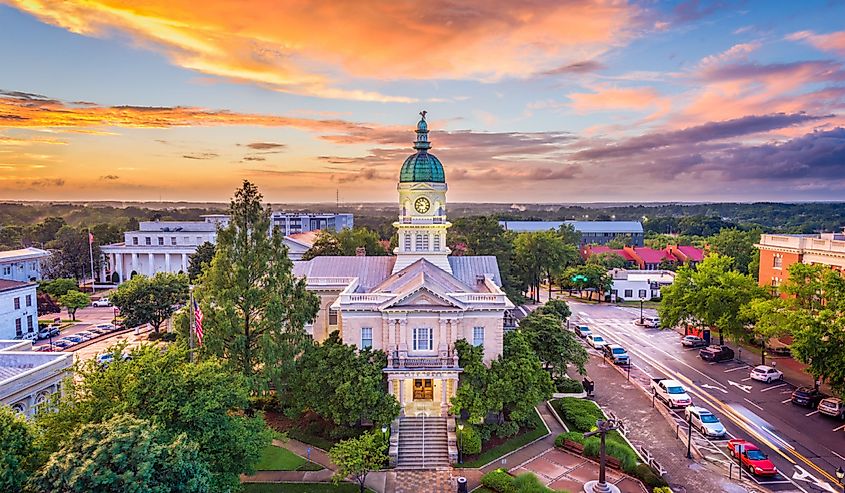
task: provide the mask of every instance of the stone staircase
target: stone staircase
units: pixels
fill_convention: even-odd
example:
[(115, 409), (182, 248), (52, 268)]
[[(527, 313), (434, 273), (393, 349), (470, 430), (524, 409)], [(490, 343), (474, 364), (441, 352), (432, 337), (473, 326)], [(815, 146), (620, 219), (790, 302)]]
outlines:
[(448, 446), (447, 419), (442, 417), (421, 417), (400, 417), (399, 430), (398, 459), (396, 466), (399, 469), (432, 469), (450, 466)]

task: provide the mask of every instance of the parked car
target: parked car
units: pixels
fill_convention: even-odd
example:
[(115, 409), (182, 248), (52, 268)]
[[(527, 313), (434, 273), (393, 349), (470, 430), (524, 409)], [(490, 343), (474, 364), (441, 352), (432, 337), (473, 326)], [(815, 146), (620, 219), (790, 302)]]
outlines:
[(602, 349), (604, 353), (607, 358), (612, 360), (616, 364), (625, 365), (629, 363), (630, 359), (628, 354), (626, 350), (621, 346), (616, 344), (606, 344)]
[(734, 351), (730, 348), (726, 346), (721, 346), (716, 345), (712, 346), (709, 346), (700, 350), (699, 355), (703, 360), (715, 362), (728, 361), (734, 359)]
[(53, 342), (53, 346), (54, 348), (58, 348), (59, 350), (68, 348), (74, 345), (75, 343), (71, 341), (62, 339)]
[(106, 332), (110, 332), (118, 329), (112, 324), (99, 324), (95, 326), (95, 330), (96, 329)]
[(576, 326), (576, 334), (581, 337), (583, 338), (587, 338), (588, 336), (592, 335), (592, 333), (588, 326), (584, 325), (578, 325), (580, 326)]
[(688, 406), (685, 411), (685, 418), (691, 423), (693, 428), (698, 430), (704, 435), (708, 437), (720, 438), (726, 436), (726, 430), (718, 418), (708, 410), (702, 407)]
[(49, 344), (44, 344), (44, 345), (33, 347), (34, 351), (41, 352), (46, 352), (53, 351), (53, 347)]
[(810, 408), (815, 408), (819, 405), (820, 401), (828, 397), (828, 396), (817, 389), (809, 386), (804, 386), (796, 389), (792, 392), (791, 401), (794, 404)]
[(840, 398), (834, 397), (828, 397), (821, 400), (818, 405), (818, 409), (819, 413), (841, 419), (845, 419), (845, 403)]
[(84, 338), (87, 340), (93, 339), (99, 335), (90, 331), (81, 331), (76, 333), (76, 335), (77, 335)]
[(88, 333), (89, 332), (96, 335), (94, 336), (96, 337), (107, 333), (108, 331), (96, 327), (88, 329)]
[(751, 379), (767, 383), (780, 380), (783, 378), (783, 373), (769, 366), (763, 365), (759, 365), (752, 369), (750, 373)]
[(70, 341), (71, 342), (75, 344), (78, 344), (84, 341), (84, 339), (78, 335), (74, 334), (75, 335), (68, 335), (63, 337), (62, 340)]
[(99, 299), (92, 302), (92, 306), (95, 307), (111, 307), (112, 305), (108, 297), (104, 297)]
[(652, 328), (659, 328), (660, 326), (660, 321), (659, 317), (653, 316), (649, 317), (643, 317), (643, 324), (645, 327)]
[(51, 337), (55, 337), (59, 335), (60, 331), (59, 326), (51, 324), (47, 326), (40, 329), (38, 333), (38, 339), (45, 339)]
[(587, 335), (587, 341), (593, 348), (601, 350), (607, 343), (600, 335), (595, 334)]
[(664, 402), (671, 408), (683, 408), (692, 405), (692, 400), (681, 383), (675, 380), (656, 378), (652, 378), (652, 391), (656, 398)]
[(15, 339), (20, 340), (36, 340), (37, 338), (37, 332), (31, 331), (29, 332), (24, 332), (20, 335), (16, 336)]
[(707, 346), (707, 343), (701, 338), (697, 336), (691, 335), (686, 335), (681, 340), (681, 344), (686, 347), (702, 347)]
[(778, 471), (774, 465), (762, 451), (755, 445), (743, 439), (733, 439), (728, 441), (727, 447), (730, 455), (734, 458), (739, 460), (742, 467), (752, 474), (762, 476), (772, 476), (776, 475)]

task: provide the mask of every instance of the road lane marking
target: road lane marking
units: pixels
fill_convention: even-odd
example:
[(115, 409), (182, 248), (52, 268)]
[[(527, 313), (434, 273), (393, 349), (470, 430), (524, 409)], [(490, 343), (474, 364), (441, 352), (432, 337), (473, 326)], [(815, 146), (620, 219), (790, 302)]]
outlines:
[(832, 453), (838, 457), (843, 460), (845, 460), (845, 457), (844, 457), (836, 452), (835, 451), (831, 451)]
[(748, 364), (744, 366), (738, 367), (725, 370), (723, 371), (726, 373), (749, 368)]
[(751, 377), (747, 377), (747, 378), (740, 380), (743, 382), (751, 380)]
[(816, 414), (820, 411), (816, 410), (806, 414), (804, 415), (808, 417)]
[(776, 386), (766, 388), (761, 390), (761, 392), (766, 392), (775, 389), (780, 388), (787, 385), (788, 384), (784, 383)]
[(791, 398), (781, 401), (782, 404), (785, 404), (791, 402), (792, 399)]
[(709, 389), (718, 390), (726, 394), (728, 394), (727, 390), (721, 387), (714, 386), (707, 384), (701, 384), (701, 387)]
[[(845, 428), (845, 425), (842, 425), (838, 427), (833, 429), (834, 433), (835, 432), (839, 431)], [(834, 453), (836, 452), (831, 451)], [(842, 459), (845, 460), (845, 458)]]
[(761, 411), (764, 411), (764, 409), (760, 406), (750, 400), (746, 398), (744, 398), (745, 401), (753, 406), (757, 408)]
[(749, 385), (743, 385), (733, 381), (729, 380), (728, 381), (729, 385), (734, 386), (748, 394), (752, 393), (750, 389), (753, 388)]

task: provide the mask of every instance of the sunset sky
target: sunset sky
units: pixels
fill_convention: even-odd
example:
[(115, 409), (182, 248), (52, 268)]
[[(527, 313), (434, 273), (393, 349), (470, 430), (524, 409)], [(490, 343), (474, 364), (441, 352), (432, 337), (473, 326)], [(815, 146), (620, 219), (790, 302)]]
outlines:
[(336, 191), (346, 203), (395, 201), (399, 167), (410, 150), (419, 110), (427, 110), (434, 154), (444, 163), (451, 201), (518, 202), (740, 201), (845, 200), (845, 1), (645, 2), (533, 0), (388, 1), (179, 0), (0, 0), (0, 200), (183, 200), (226, 201), (244, 178), (257, 183), (267, 199), (276, 202), (334, 202)]

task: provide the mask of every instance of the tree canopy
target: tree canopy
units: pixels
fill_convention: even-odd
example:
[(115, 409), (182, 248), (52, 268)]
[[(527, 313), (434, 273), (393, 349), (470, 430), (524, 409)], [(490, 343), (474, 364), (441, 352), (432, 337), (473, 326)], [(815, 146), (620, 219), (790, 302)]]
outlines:
[(210, 242), (204, 242), (198, 246), (195, 252), (189, 256), (189, 262), (187, 274), (191, 282), (196, 282), (199, 277), (209, 266), (215, 254), (216, 248), (214, 244)]
[(534, 352), (550, 371), (553, 378), (565, 377), (567, 368), (570, 364), (575, 366), (581, 374), (585, 373), (585, 365), (588, 359), (586, 351), (576, 338), (574, 333), (563, 328), (562, 323), (564, 319), (559, 316), (553, 308), (546, 309), (544, 307), (531, 313), (520, 322), (520, 331), (524, 333), (531, 345)]
[(712, 251), (733, 258), (735, 269), (744, 274), (748, 274), (757, 275), (756, 269), (752, 271), (750, 268), (758, 251), (754, 246), (760, 239), (761, 230), (757, 229), (748, 231), (744, 231), (734, 228), (729, 229), (725, 228), (709, 239)]
[(0, 491), (9, 492), (22, 491), (24, 485), (30, 476), (39, 466), (38, 456), (35, 433), (30, 423), (21, 415), (8, 406), (0, 404), (0, 457)]
[(333, 480), (336, 484), (351, 476), (358, 483), (361, 493), (365, 493), (365, 480), (370, 471), (381, 469), (387, 460), (388, 441), (374, 432), (367, 432), (358, 437), (344, 440), (336, 444), (329, 452), (332, 462), (338, 468), (333, 476)]
[(188, 298), (188, 279), (186, 275), (160, 272), (151, 277), (138, 275), (121, 284), (111, 295), (110, 300), (120, 311), (124, 318), (124, 324), (128, 327), (133, 327), (144, 324), (149, 324), (157, 334), (162, 323), (171, 317), (180, 306), (185, 304)]
[(229, 370), (241, 374), (252, 393), (264, 393), (273, 384), (278, 392), (284, 393), (286, 377), (290, 376), (295, 357), (309, 338), (303, 326), (313, 321), (319, 308), (318, 298), (306, 290), (306, 279), (293, 277), (292, 264), (278, 228), (273, 228), (270, 234), (270, 210), (262, 205), (262, 196), (252, 183), (245, 181), (230, 204), (230, 226), (219, 230), (215, 255), (208, 269), (201, 277), (196, 292), (205, 316), (203, 353), (219, 356)]
[(539, 291), (542, 280), (548, 282), (550, 293), (553, 279), (562, 272), (568, 266), (577, 262), (579, 258), (578, 251), (573, 245), (565, 243), (562, 237), (553, 231), (519, 233), (514, 241), (517, 266), (519, 266), (527, 285), (533, 288), (534, 300), (539, 302)]
[(358, 248), (364, 248), (366, 255), (373, 256), (389, 255), (387, 251), (381, 243), (379, 235), (375, 232), (366, 228), (357, 227), (352, 229), (346, 228), (338, 232), (322, 230), (311, 248), (303, 254), (303, 259), (307, 260), (319, 256), (356, 256)]
[(589, 299), (593, 299), (593, 292), (596, 292), (598, 301), (604, 300), (604, 294), (612, 287), (612, 280), (605, 267), (599, 264), (593, 263), (571, 267), (562, 272), (559, 277), (559, 283), (562, 288), (573, 290), (577, 290), (583, 293), (585, 290), (589, 292)]
[(32, 491), (39, 493), (85, 493), (93, 491), (108, 493), (204, 493), (210, 491), (210, 475), (205, 463), (200, 458), (197, 444), (189, 439), (185, 433), (174, 436), (159, 426), (126, 414), (120, 414), (102, 422), (86, 424), (74, 432), (62, 446), (33, 477), (30, 486)]
[(76, 320), (75, 315), (78, 309), (87, 307), (92, 302), (89, 294), (78, 291), (69, 291), (65, 294), (59, 297), (59, 301), (62, 306), (66, 307), (70, 316), (71, 316), (72, 320)]

